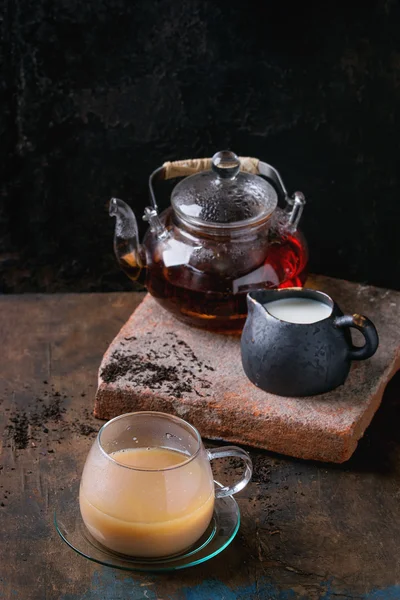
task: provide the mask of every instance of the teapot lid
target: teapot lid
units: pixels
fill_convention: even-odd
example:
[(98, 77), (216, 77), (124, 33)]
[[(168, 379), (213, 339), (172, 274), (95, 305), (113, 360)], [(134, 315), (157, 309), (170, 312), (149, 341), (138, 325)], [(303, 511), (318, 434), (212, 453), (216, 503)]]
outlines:
[(253, 223), (270, 216), (277, 206), (278, 198), (275, 189), (265, 180), (260, 176), (240, 171), (240, 161), (237, 155), (229, 151), (223, 151), (215, 154), (212, 159), (212, 169), (189, 176), (176, 185), (172, 193), (171, 202), (174, 211), (185, 221), (195, 225), (208, 224), (217, 227), (234, 227)]

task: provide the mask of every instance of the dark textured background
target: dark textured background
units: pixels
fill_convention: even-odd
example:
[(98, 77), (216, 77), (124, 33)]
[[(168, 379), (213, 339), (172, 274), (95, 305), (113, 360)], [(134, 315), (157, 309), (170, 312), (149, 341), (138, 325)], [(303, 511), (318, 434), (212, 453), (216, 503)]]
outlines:
[(302, 227), (309, 241), (312, 271), (396, 288), (400, 288), (400, 187), (399, 183), (400, 97), (400, 9), (398, 1), (301, 2), (185, 0), (7, 0), (2, 24), (4, 61), (0, 123), (3, 173), (0, 213), (0, 292), (129, 289), (130, 283), (119, 272), (112, 255), (112, 222), (106, 213), (106, 202), (113, 193), (128, 200), (140, 213), (147, 201), (147, 175), (166, 159), (208, 156), (226, 146), (243, 155), (254, 155), (278, 167), (290, 192), (300, 188), (309, 198)]

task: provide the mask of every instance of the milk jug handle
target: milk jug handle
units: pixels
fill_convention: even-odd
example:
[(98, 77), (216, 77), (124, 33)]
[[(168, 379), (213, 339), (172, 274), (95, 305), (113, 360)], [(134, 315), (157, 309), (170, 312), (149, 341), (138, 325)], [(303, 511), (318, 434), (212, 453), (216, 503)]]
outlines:
[(349, 356), (350, 360), (364, 360), (370, 358), (377, 350), (379, 343), (379, 339), (377, 331), (374, 325), (367, 317), (358, 314), (348, 315), (335, 318), (334, 325), (339, 328), (350, 327), (354, 328), (361, 332), (365, 339), (365, 344), (361, 347), (354, 346), (351, 342), (349, 349)]
[(233, 485), (220, 488), (215, 490), (215, 496), (218, 498), (234, 495), (243, 489), (249, 482), (252, 476), (252, 462), (248, 453), (240, 448), (235, 446), (227, 446), (222, 448), (208, 449), (207, 454), (210, 461), (217, 458), (221, 458), (234, 457), (239, 458), (245, 463), (245, 470), (241, 479)]

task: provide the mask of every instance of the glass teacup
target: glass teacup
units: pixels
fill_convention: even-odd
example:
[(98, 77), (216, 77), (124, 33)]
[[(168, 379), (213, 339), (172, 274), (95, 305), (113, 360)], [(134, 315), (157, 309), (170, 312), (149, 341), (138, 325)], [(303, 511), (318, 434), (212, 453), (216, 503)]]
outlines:
[[(251, 479), (252, 465), (248, 452), (234, 446), (205, 450), (200, 435), (194, 427), (178, 417), (156, 412), (138, 412), (121, 415), (111, 420), (102, 427), (89, 453), (84, 467), (80, 488), (80, 509), (83, 520), (91, 535), (104, 546), (115, 552), (138, 557), (161, 557), (179, 554), (194, 544), (206, 530), (212, 518), (215, 498), (231, 495), (243, 489)], [(230, 456), (239, 457), (245, 462), (244, 476), (234, 485), (215, 489), (209, 460)]]

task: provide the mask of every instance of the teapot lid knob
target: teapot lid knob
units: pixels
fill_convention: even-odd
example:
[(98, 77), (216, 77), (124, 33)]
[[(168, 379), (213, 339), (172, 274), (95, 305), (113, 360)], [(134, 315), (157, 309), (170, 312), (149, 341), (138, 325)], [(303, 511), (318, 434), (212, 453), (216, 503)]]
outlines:
[(215, 153), (212, 159), (212, 170), (220, 177), (224, 179), (234, 179), (239, 173), (241, 164), (239, 159), (237, 155), (233, 152), (226, 150)]
[(223, 232), (228, 226), (236, 229), (268, 218), (276, 208), (278, 199), (275, 189), (266, 181), (257, 175), (241, 170), (242, 164), (237, 155), (230, 151), (226, 150), (215, 153), (211, 160), (211, 169), (198, 172), (187, 177), (177, 184), (172, 192), (171, 203), (175, 214), (185, 222), (196, 227), (213, 227), (215, 232)]

